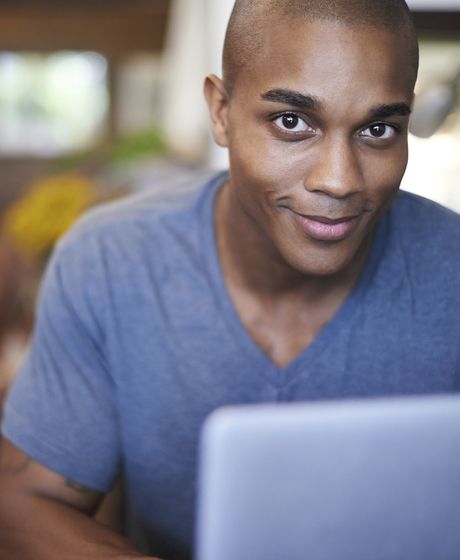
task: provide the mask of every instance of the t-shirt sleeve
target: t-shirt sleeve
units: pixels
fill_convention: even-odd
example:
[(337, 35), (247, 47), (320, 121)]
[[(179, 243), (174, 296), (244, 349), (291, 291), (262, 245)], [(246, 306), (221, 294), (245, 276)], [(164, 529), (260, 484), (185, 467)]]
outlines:
[(112, 485), (119, 471), (120, 451), (116, 406), (116, 386), (111, 374), (105, 349), (106, 339), (104, 316), (107, 297), (102, 250), (95, 239), (87, 237), (62, 243), (51, 261), (45, 276), (37, 310), (37, 321), (28, 356), (12, 387), (5, 409), (2, 431), (9, 440), (38, 462), (68, 478), (99, 491), (107, 491)]

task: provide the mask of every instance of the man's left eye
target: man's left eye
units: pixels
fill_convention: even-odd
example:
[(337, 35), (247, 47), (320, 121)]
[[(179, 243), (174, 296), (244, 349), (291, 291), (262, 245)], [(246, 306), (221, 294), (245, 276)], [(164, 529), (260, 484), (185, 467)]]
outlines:
[(397, 132), (396, 128), (390, 125), (383, 123), (376, 123), (360, 131), (360, 135), (367, 138), (378, 139), (389, 139), (393, 137)]
[(293, 113), (287, 113), (275, 118), (274, 122), (281, 130), (295, 133), (308, 131), (310, 128), (306, 122), (301, 118), (297, 115)]

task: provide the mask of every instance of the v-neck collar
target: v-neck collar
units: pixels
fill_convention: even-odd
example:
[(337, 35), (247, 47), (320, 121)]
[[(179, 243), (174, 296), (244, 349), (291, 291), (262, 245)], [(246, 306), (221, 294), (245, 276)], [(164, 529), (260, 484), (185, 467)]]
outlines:
[(326, 350), (345, 323), (349, 324), (359, 308), (360, 304), (377, 268), (384, 249), (388, 225), (388, 214), (377, 224), (368, 258), (358, 279), (351, 291), (333, 317), (320, 331), (310, 344), (286, 366), (280, 367), (273, 363), (252, 338), (242, 322), (230, 295), (224, 278), (217, 246), (215, 219), (215, 208), (216, 196), (220, 189), (227, 179), (227, 173), (221, 173), (211, 181), (204, 196), (201, 209), (203, 241), (203, 246), (206, 253), (204, 260), (207, 264), (210, 282), (215, 296), (216, 302), (222, 312), (223, 320), (236, 344), (247, 359), (257, 365), (257, 370), (262, 369), (265, 375), (273, 382), (280, 386), (292, 380), (305, 369), (305, 364), (311, 364)]

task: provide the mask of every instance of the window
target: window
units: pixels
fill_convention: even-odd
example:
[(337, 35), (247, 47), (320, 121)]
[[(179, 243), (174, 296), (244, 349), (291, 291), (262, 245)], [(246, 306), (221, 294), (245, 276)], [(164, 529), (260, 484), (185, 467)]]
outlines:
[(55, 157), (70, 151), (91, 147), (104, 135), (108, 113), (109, 99), (107, 80), (107, 60), (96, 52), (79, 52), (63, 51), (50, 54), (34, 53), (0, 52), (0, 156), (24, 156)]
[[(419, 138), (410, 134), (409, 143), (410, 155), (408, 168), (402, 184), (402, 188), (429, 198), (460, 212), (460, 192), (458, 188), (458, 178), (460, 174), (460, 111), (458, 101), (441, 127), (430, 138)], [(429, 92), (436, 96), (440, 84), (453, 83), (460, 70), (460, 40), (444, 40), (426, 39), (421, 41), (421, 54), (419, 78), (416, 90), (416, 94), (421, 96)]]

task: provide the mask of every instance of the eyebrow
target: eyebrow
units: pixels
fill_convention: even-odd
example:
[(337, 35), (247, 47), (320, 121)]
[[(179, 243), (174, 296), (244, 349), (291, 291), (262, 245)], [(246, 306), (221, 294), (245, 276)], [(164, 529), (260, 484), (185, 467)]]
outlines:
[(411, 110), (410, 106), (406, 103), (393, 103), (391, 104), (385, 104), (377, 106), (372, 109), (369, 114), (370, 118), (376, 119), (381, 118), (387, 118), (393, 116), (407, 116), (411, 114)]
[(296, 91), (284, 89), (273, 89), (261, 94), (261, 98), (267, 101), (286, 104), (302, 109), (317, 110), (321, 107), (321, 103), (315, 96), (306, 95)]
[[(322, 104), (320, 100), (314, 96), (303, 94), (294, 90), (282, 89), (273, 89), (261, 94), (261, 99), (271, 102), (280, 103), (297, 107), (297, 108), (317, 111), (321, 108)], [(384, 104), (373, 107), (369, 113), (369, 118), (373, 119), (386, 118), (393, 116), (407, 116), (411, 114), (411, 107), (406, 103), (398, 103)]]

